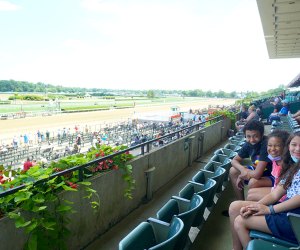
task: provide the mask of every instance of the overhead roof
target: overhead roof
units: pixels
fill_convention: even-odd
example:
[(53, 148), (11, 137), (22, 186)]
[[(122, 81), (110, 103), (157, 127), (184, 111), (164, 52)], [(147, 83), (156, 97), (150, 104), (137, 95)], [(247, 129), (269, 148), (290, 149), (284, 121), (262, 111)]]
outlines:
[(299, 87), (300, 85), (300, 74), (298, 74), (287, 86), (288, 88)]
[(270, 59), (281, 58), (300, 58), (300, 0), (257, 0), (258, 7), (263, 28), (264, 34), (269, 56)]

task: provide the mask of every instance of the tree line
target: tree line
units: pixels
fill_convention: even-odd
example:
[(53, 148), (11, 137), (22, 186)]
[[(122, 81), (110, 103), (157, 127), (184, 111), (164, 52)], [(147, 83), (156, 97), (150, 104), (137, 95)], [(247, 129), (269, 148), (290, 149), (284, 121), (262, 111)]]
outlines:
[(210, 91), (205, 91), (200, 89), (188, 90), (155, 90), (157, 89), (149, 90), (128, 90), (120, 89), (92, 88), (66, 87), (58, 85), (57, 86), (40, 82), (34, 83), (24, 81), (6, 80), (0, 80), (0, 92), (4, 92), (19, 93), (17, 92), (34, 93), (47, 94), (52, 93), (68, 95), (74, 95), (81, 96), (87, 93), (93, 96), (112, 96), (116, 95), (141, 96), (146, 96), (150, 98), (172, 95), (186, 97), (207, 97), (230, 98), (240, 98), (251, 97), (253, 98), (257, 96), (272, 94), (272, 93), (279, 92), (284, 90), (284, 86), (282, 85), (277, 88), (269, 90), (265, 92), (257, 93), (259, 92), (239, 92), (233, 91), (229, 93), (224, 91), (220, 90), (216, 92)]

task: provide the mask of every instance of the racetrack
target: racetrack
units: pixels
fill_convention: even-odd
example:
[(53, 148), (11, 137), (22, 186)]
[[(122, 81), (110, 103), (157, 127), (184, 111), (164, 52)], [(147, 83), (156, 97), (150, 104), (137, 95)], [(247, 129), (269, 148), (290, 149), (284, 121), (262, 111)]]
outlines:
[(207, 108), (210, 104), (211, 106), (218, 105), (225, 105), (225, 106), (234, 104), (235, 99), (220, 99), (212, 98), (210, 99), (201, 99), (192, 102), (170, 103), (165, 104), (161, 103), (149, 106), (137, 106), (133, 108), (121, 109), (115, 109), (102, 111), (84, 112), (80, 113), (62, 114), (50, 116), (34, 117), (29, 117), (18, 119), (4, 120), (0, 120), (0, 142), (9, 142), (14, 135), (19, 136), (25, 133), (31, 133), (35, 134), (37, 130), (44, 131), (47, 129), (53, 132), (66, 127), (72, 130), (77, 124), (82, 130), (86, 125), (92, 128), (98, 124), (111, 123), (123, 120), (124, 121), (133, 118), (134, 113), (157, 111), (165, 111), (170, 110), (170, 107), (175, 105), (180, 107), (180, 111), (187, 111), (190, 109), (200, 109)]

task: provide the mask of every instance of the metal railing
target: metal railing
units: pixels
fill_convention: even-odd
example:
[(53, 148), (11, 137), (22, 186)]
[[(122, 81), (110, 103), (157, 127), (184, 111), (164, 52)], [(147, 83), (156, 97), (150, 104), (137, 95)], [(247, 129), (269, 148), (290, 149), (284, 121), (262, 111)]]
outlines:
[[(87, 167), (112, 158), (118, 155), (140, 148), (141, 150), (140, 156), (150, 152), (150, 145), (157, 141), (162, 140), (166, 138), (172, 138), (176, 136), (177, 139), (184, 137), (193, 132), (205, 127), (207, 124), (211, 125), (215, 123), (224, 119), (223, 116), (218, 116), (204, 122), (200, 122), (190, 126), (180, 129), (179, 130), (148, 141), (139, 144), (114, 153), (94, 160), (87, 163), (79, 166), (75, 166), (65, 170), (55, 173), (51, 175), (47, 178), (38, 180), (33, 182), (34, 186), (40, 184), (56, 177), (65, 175), (73, 172), (78, 171), (78, 182), (83, 181), (84, 177), (84, 169)], [(0, 193), (0, 198), (10, 195), (17, 192), (25, 187), (26, 187), (26, 183), (21, 185), (7, 190)], [(181, 136), (184, 132), (188, 132), (182, 136)], [(145, 150), (146, 147), (146, 152)]]

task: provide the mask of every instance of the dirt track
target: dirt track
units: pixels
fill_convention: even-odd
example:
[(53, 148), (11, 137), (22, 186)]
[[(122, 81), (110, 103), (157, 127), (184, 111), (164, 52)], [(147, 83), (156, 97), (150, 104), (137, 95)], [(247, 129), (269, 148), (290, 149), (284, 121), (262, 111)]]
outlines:
[[(83, 129), (85, 125), (92, 126), (96, 126), (96, 124), (110, 123), (122, 120), (126, 120), (132, 117), (134, 113), (154, 111), (166, 111), (171, 109), (169, 108), (175, 104), (161, 104), (153, 106), (138, 106), (134, 108), (109, 110), (105, 111), (100, 111), (66, 114), (62, 114), (53, 116), (33, 117), (28, 117), (20, 119), (6, 120), (0, 120), (0, 140), (7, 140), (15, 135), (19, 136), (25, 133), (36, 133), (38, 129), (42, 131), (47, 129), (50, 131), (55, 131), (59, 128), (61, 129), (64, 127), (73, 129), (77, 124)], [(199, 109), (206, 108), (210, 105), (229, 105), (233, 104), (235, 100), (231, 99), (204, 99), (196, 102), (184, 103), (178, 103), (177, 106), (179, 106), (181, 111), (186, 111), (190, 109)]]

